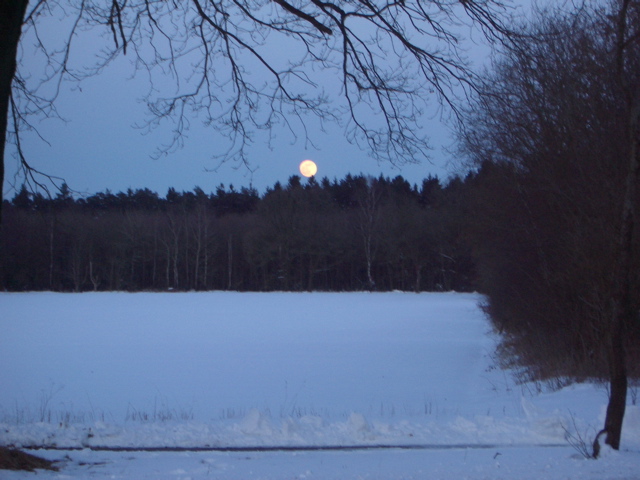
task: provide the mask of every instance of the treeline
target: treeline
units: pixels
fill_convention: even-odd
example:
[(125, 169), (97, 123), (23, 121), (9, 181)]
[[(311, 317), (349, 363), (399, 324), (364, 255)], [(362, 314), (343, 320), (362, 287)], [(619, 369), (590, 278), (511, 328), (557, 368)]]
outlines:
[(464, 241), (463, 229), (465, 181), (457, 178), (443, 185), (437, 177), (426, 178), (419, 187), (401, 178), (349, 176), (339, 181), (309, 179), (305, 182), (293, 175), (285, 186), (277, 183), (260, 196), (256, 190), (220, 186), (210, 195), (199, 188), (183, 193), (170, 188), (164, 198), (146, 188), (117, 193), (104, 192), (76, 199), (65, 185), (53, 199), (22, 188), (11, 201), (5, 201), (0, 263), (0, 289), (11, 291), (40, 290), (68, 291), (115, 290), (237, 290), (241, 291), (304, 290), (350, 291), (363, 289), (428, 291), (473, 289), (475, 280), (474, 265)]

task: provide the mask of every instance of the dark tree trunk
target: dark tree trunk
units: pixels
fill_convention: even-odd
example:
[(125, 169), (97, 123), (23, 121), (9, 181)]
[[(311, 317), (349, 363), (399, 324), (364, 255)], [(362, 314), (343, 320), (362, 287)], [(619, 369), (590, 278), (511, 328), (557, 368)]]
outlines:
[[(2, 198), (2, 191), (4, 180), (4, 155), (6, 140), (11, 91), (11, 87), (17, 66), (16, 59), (18, 45), (21, 34), (23, 21), (28, 2), (27, 0), (0, 0), (0, 199)], [(0, 220), (2, 212), (0, 200)]]
[(634, 317), (631, 293), (634, 273), (632, 266), (634, 262), (633, 244), (636, 228), (636, 209), (637, 187), (640, 176), (640, 91), (626, 82), (624, 67), (625, 39), (627, 15), (630, 2), (624, 1), (618, 24), (619, 32), (617, 57), (619, 78), (622, 87), (627, 93), (627, 103), (629, 110), (629, 154), (625, 185), (625, 192), (622, 207), (621, 226), (619, 239), (617, 264), (614, 273), (614, 305), (609, 347), (610, 395), (605, 421), (606, 443), (615, 449), (619, 449), (623, 422), (625, 412), (628, 381), (627, 376), (627, 360), (624, 344), (625, 334)]
[(606, 436), (605, 443), (609, 445), (614, 449), (618, 450), (620, 446), (622, 427), (626, 407), (627, 387), (627, 376), (626, 361), (623, 342), (623, 333), (622, 328), (617, 328), (613, 335), (611, 347), (610, 372), (610, 396), (607, 408), (604, 430), (606, 431)]
[(622, 208), (622, 222), (619, 240), (619, 249), (614, 281), (614, 296), (613, 315), (608, 348), (609, 348), (610, 396), (603, 430), (606, 434), (605, 443), (615, 449), (619, 449), (623, 421), (625, 412), (628, 381), (627, 376), (627, 361), (624, 343), (625, 333), (634, 318), (631, 296), (633, 253), (633, 240), (635, 232), (635, 209), (637, 182), (640, 171), (640, 113), (640, 102), (634, 102), (630, 114), (630, 125), (631, 147), (625, 189), (625, 195)]

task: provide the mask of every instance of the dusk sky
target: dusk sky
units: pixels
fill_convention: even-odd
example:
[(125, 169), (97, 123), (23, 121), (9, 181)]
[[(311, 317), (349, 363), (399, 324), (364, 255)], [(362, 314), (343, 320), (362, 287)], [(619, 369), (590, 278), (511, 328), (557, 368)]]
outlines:
[[(59, 113), (66, 121), (47, 119), (35, 124), (41, 136), (26, 131), (22, 140), (25, 154), (32, 167), (64, 180), (73, 191), (89, 194), (109, 189), (114, 192), (145, 187), (164, 195), (170, 186), (180, 190), (192, 190), (197, 185), (209, 194), (221, 183), (239, 188), (253, 186), (261, 193), (276, 182), (286, 183), (290, 175), (299, 175), (298, 166), (303, 159), (313, 159), (318, 165), (317, 178), (341, 179), (349, 173), (393, 177), (400, 174), (409, 181), (418, 184), (431, 174), (444, 179), (460, 170), (460, 166), (446, 149), (452, 145), (451, 132), (441, 120), (435, 97), (430, 103), (435, 107), (421, 122), (429, 136), (433, 148), (431, 161), (395, 167), (389, 163), (379, 163), (358, 147), (347, 142), (340, 127), (333, 125), (328, 132), (314, 131), (311, 136), (317, 148), (295, 139), (286, 131), (276, 131), (277, 137), (270, 149), (266, 141), (257, 141), (251, 150), (250, 161), (253, 173), (237, 163), (222, 163), (213, 157), (224, 147), (224, 138), (212, 127), (204, 127), (199, 119), (193, 119), (184, 147), (158, 159), (151, 158), (155, 149), (166, 141), (169, 134), (166, 128), (147, 134), (137, 127), (147, 116), (147, 106), (140, 101), (149, 84), (142, 76), (131, 79), (130, 57), (121, 57), (99, 75), (84, 80), (78, 84), (65, 84), (56, 105)], [(6, 155), (5, 198), (12, 198), (23, 181), (16, 173), (18, 163), (13, 145), (8, 145)], [(475, 66), (485, 62), (488, 48), (470, 45), (469, 53)]]

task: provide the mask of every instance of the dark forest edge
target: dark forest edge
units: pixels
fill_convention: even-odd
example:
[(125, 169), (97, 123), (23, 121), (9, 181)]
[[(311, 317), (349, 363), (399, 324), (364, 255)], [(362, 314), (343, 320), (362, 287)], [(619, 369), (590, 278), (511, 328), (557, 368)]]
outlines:
[(429, 176), (418, 187), (401, 178), (347, 176), (339, 181), (291, 176), (285, 186), (278, 182), (261, 196), (255, 189), (220, 185), (209, 195), (199, 188), (181, 193), (170, 187), (164, 198), (148, 189), (98, 193), (76, 198), (65, 184), (54, 198), (22, 188), (10, 201), (5, 200), (0, 260), (0, 289), (7, 291), (161, 291), (222, 290), (249, 291), (356, 291), (360, 290), (467, 291), (475, 289), (475, 267), (464, 235), (465, 192), (474, 175), (470, 173), (464, 180), (456, 177), (443, 184), (437, 177)]

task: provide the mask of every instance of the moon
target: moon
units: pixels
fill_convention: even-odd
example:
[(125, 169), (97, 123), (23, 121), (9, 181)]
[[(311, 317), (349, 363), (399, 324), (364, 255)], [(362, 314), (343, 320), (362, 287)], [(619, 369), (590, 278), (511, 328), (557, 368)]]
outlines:
[(299, 169), (301, 174), (306, 177), (310, 177), (314, 176), (317, 172), (317, 166), (315, 162), (311, 160), (305, 160), (300, 163)]

